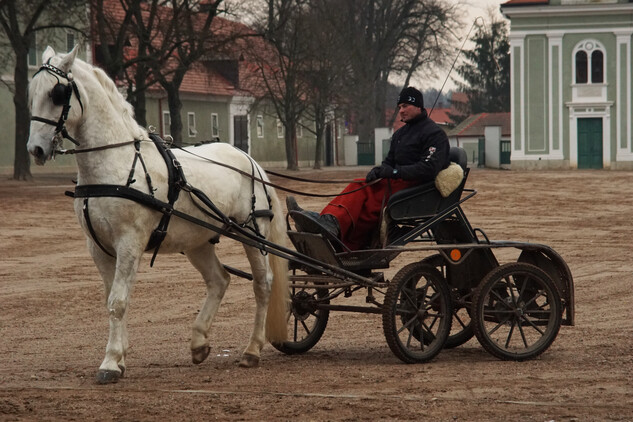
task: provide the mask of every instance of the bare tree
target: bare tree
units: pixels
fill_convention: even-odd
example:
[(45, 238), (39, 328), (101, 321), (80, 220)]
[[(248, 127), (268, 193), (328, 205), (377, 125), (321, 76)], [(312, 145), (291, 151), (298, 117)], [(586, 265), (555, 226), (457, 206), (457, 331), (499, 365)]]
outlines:
[(157, 2), (149, 3), (144, 0), (92, 0), (92, 8), (93, 34), (96, 44), (97, 64), (103, 67), (111, 78), (124, 82), (127, 87), (127, 101), (133, 105), (136, 122), (142, 126), (147, 126), (146, 111), (146, 90), (156, 82), (152, 77), (147, 65), (149, 59), (147, 45), (151, 40), (151, 33), (156, 24), (156, 16)]
[(323, 10), (331, 10), (330, 19), (324, 20), (325, 30), (334, 32), (340, 36), (347, 55), (348, 71), (346, 86), (350, 88), (346, 97), (355, 99), (350, 104), (350, 109), (357, 126), (357, 131), (361, 142), (371, 142), (373, 138), (373, 128), (385, 124), (385, 96), (389, 77), (396, 74), (410, 77), (413, 73), (441, 65), (445, 55), (444, 51), (450, 43), (451, 35), (450, 25), (454, 25), (456, 21), (455, 7), (444, 0), (431, 0), (423, 2), (416, 0), (311, 0), (318, 3)]
[(309, 106), (306, 110), (307, 117), (314, 122), (314, 130), (311, 125), (306, 128), (315, 134), (316, 142), (314, 164), (314, 169), (321, 169), (325, 144), (325, 137), (328, 124), (336, 114), (344, 99), (339, 94), (343, 89), (343, 81), (346, 74), (345, 59), (345, 51), (341, 44), (341, 40), (333, 33), (329, 31), (323, 31), (321, 27), (324, 17), (319, 13), (323, 11), (312, 6), (308, 22), (308, 35), (307, 39), (310, 58), (307, 64), (303, 75), (308, 85), (308, 89), (306, 99)]
[(308, 31), (306, 1), (302, 0), (266, 0), (267, 6), (267, 14), (264, 21), (256, 22), (255, 27), (263, 37), (264, 43), (259, 40), (251, 40), (249, 54), (257, 67), (257, 77), (265, 87), (265, 98), (271, 102), (277, 115), (285, 129), (285, 146), (288, 170), (298, 170), (298, 152), (296, 131), (298, 119), (305, 111), (307, 106), (306, 99), (308, 87), (304, 77), (304, 73), (310, 61), (309, 50), (307, 42)]
[(182, 133), (183, 125), (181, 115), (182, 103), (179, 90), (187, 71), (213, 48), (212, 42), (216, 33), (212, 29), (212, 23), (217, 15), (222, 12), (221, 6), (222, 0), (211, 2), (200, 0), (151, 0), (149, 8), (157, 10), (154, 17), (158, 22), (154, 30), (143, 23), (147, 16), (141, 15), (135, 17), (137, 28), (145, 27), (145, 35), (147, 51), (149, 59), (147, 65), (152, 71), (152, 76), (162, 87), (166, 91), (171, 120), (170, 131), (176, 145), (182, 145)]
[(15, 60), (13, 94), (13, 98), (15, 109), (15, 153), (13, 178), (17, 180), (31, 180), (30, 161), (26, 147), (29, 135), (30, 115), (28, 104), (28, 55), (36, 33), (57, 28), (67, 28), (83, 33), (80, 17), (76, 23), (68, 17), (77, 16), (81, 17), (85, 9), (85, 1), (75, 0), (52, 1), (48, 0), (24, 0), (20, 2), (3, 0), (0, 4), (0, 23), (13, 51)]

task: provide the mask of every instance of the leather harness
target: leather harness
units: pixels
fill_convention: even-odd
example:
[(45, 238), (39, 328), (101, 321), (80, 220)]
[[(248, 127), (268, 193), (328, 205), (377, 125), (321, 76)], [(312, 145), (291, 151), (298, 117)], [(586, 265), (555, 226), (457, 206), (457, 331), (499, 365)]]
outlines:
[[(130, 186), (134, 181), (133, 175), (137, 160), (139, 159), (145, 169), (137, 141), (137, 153), (126, 185), (97, 184), (76, 186), (74, 192), (65, 192), (69, 196), (75, 198), (84, 198), (83, 205), (83, 215), (90, 235), (99, 248), (108, 255), (114, 257), (113, 253), (107, 250), (98, 239), (90, 219), (89, 206), (89, 198), (105, 197), (116, 197), (131, 200), (162, 213), (163, 215), (158, 225), (152, 232), (145, 251), (154, 250), (150, 265), (152, 266), (161, 245), (166, 236), (172, 214), (214, 231), (218, 234), (209, 240), (213, 243), (218, 243), (220, 235), (230, 233), (230, 227), (237, 223), (220, 211), (202, 191), (189, 185), (185, 177), (180, 164), (171, 151), (163, 145), (163, 140), (155, 134), (149, 133), (150, 137), (166, 163), (168, 172), (168, 187), (167, 202), (158, 199), (153, 195), (154, 190), (151, 183), (151, 179), (146, 170), (146, 176), (150, 193), (143, 192)], [(174, 204), (183, 190), (189, 192), (198, 198), (211, 212), (200, 207), (205, 214), (222, 223), (223, 227), (219, 228), (174, 209)], [(253, 179), (253, 197), (251, 214), (245, 223), (239, 224), (242, 228), (247, 227), (251, 229), (258, 237), (263, 237), (260, 232), (255, 219), (261, 217), (273, 218), (272, 207), (269, 196), (269, 209), (255, 210), (254, 181)], [(246, 226), (250, 223), (254, 224), (252, 228)]]

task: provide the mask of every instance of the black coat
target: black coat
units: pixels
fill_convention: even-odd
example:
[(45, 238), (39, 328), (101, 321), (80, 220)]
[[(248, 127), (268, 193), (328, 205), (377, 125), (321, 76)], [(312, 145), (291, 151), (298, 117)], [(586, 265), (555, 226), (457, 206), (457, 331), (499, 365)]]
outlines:
[(387, 165), (397, 170), (393, 177), (408, 180), (416, 180), (422, 182), (432, 181), (440, 171), (449, 165), (449, 153), (450, 147), (447, 135), (436, 123), (429, 118), (427, 113), (424, 109), (421, 115), (403, 126), (393, 134), (389, 152), (382, 164)]

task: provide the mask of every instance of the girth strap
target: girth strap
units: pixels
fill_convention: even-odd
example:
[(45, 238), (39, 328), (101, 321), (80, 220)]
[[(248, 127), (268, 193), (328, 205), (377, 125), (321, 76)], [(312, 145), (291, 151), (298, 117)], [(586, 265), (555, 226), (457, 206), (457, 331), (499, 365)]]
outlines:
[[(170, 150), (164, 147), (162, 139), (157, 134), (150, 133), (149, 136), (162, 156), (167, 166), (168, 174), (168, 199), (170, 210), (173, 210), (173, 206), (179, 196), (182, 187), (187, 185), (187, 183), (181, 165)], [(152, 267), (161, 244), (166, 236), (168, 227), (172, 212), (169, 212), (164, 212), (159, 224), (152, 234), (147, 245), (147, 249), (154, 249), (153, 255), (150, 264)]]

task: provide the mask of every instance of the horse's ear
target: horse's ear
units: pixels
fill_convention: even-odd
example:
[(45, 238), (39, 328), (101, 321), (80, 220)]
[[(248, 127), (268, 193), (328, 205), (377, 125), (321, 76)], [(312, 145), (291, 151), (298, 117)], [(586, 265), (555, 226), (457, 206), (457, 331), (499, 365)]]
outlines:
[(62, 58), (62, 60), (57, 67), (61, 70), (67, 73), (69, 72), (71, 67), (74, 62), (78, 52), (79, 48), (79, 44), (77, 44), (67, 55)]
[(42, 54), (42, 63), (46, 63), (55, 55), (55, 51), (54, 50), (51, 46), (47, 46), (47, 47), (43, 53)]

